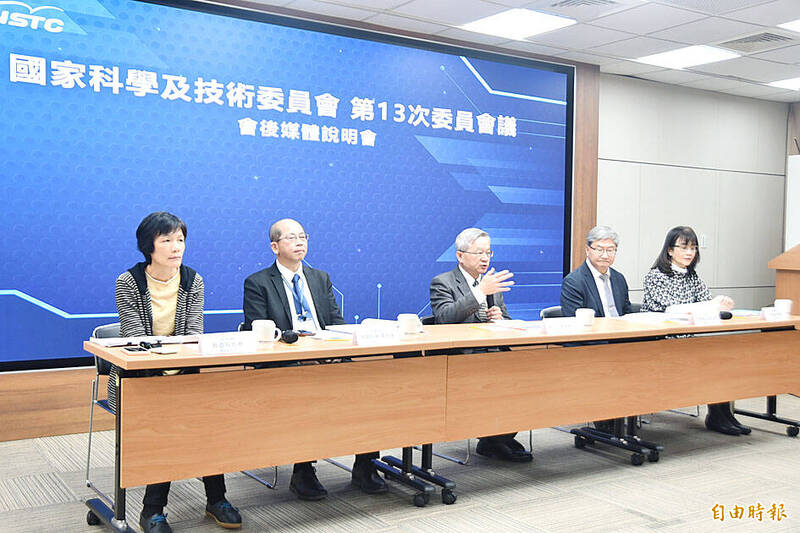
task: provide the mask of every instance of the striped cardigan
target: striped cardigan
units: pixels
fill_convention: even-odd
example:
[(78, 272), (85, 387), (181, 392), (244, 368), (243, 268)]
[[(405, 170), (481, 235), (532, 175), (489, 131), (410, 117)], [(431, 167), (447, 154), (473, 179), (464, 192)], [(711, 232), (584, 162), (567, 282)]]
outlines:
[[(145, 271), (146, 263), (140, 262), (121, 274), (116, 281), (116, 303), (120, 321), (120, 335), (124, 337), (153, 335), (151, 297), (147, 285)], [(197, 272), (184, 265), (180, 265), (180, 282), (178, 290), (175, 319), (175, 335), (203, 334), (204, 285), (202, 278)], [(112, 365), (108, 385), (108, 397), (109, 405), (116, 413), (116, 397), (114, 384), (118, 374), (118, 367)], [(146, 371), (141, 375), (152, 375), (155, 373)]]

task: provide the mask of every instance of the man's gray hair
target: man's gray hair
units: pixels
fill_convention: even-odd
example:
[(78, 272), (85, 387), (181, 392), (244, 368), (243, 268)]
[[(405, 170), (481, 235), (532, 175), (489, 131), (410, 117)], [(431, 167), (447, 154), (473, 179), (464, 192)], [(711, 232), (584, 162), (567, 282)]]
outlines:
[(587, 246), (591, 246), (595, 242), (602, 240), (609, 239), (613, 241), (615, 245), (619, 246), (619, 237), (616, 231), (607, 226), (596, 226), (590, 230), (587, 236), (586, 241)]
[(472, 243), (479, 238), (484, 237), (489, 237), (488, 233), (478, 228), (467, 228), (458, 234), (455, 241), (455, 247), (457, 251), (467, 251)]

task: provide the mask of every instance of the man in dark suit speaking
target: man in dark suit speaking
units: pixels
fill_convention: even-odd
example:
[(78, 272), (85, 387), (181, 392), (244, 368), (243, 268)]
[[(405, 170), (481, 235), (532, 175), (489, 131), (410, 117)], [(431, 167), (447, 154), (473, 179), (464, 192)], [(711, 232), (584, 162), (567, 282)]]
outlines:
[(612, 317), (621, 316), (632, 312), (627, 283), (623, 275), (610, 267), (615, 262), (619, 241), (618, 234), (608, 226), (596, 226), (587, 234), (586, 245), (587, 261), (570, 274), (563, 280), (560, 300), (563, 316), (575, 316), (576, 308), (593, 308), (597, 317)]
[[(503, 299), (502, 293), (510, 290), (512, 273), (507, 270), (497, 272), (488, 268), (493, 254), (490, 245), (490, 236), (479, 228), (469, 228), (462, 231), (456, 238), (455, 245), (458, 264), (453, 270), (440, 274), (433, 279), (430, 286), (430, 301), (436, 323), (470, 323), (485, 322), (510, 318)], [(480, 438), (476, 450), (478, 454), (514, 462), (527, 462), (532, 460), (532, 455), (514, 438), (516, 433)]]
[[(253, 320), (265, 319), (272, 320), (281, 331), (290, 330), (314, 332), (329, 325), (345, 323), (333, 293), (331, 280), (326, 272), (302, 264), (308, 250), (308, 235), (297, 221), (283, 218), (272, 225), (269, 232), (270, 247), (277, 259), (272, 266), (250, 275), (244, 282), (244, 300), (243, 305), (245, 321), (244, 329), (251, 329)], [(385, 482), (378, 474), (372, 460), (378, 457), (378, 452), (357, 454), (352, 472), (352, 483), (366, 493), (373, 494), (386, 492), (387, 488)], [(318, 500), (327, 496), (327, 492), (317, 478), (311, 462), (295, 464), (290, 484), (290, 490), (303, 500)]]

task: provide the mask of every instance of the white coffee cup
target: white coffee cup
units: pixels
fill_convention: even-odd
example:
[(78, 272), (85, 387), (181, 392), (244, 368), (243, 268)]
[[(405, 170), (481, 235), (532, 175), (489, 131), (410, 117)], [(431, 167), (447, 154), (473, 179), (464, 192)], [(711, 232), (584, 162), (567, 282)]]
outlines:
[(594, 309), (588, 308), (580, 308), (575, 310), (575, 316), (579, 324), (583, 327), (588, 328), (592, 327), (595, 315)]
[(792, 309), (792, 299), (776, 299), (774, 302), (774, 307), (777, 313), (784, 316), (790, 316)]
[(275, 323), (271, 320), (254, 320), (252, 323), (252, 329), (258, 342), (267, 343), (271, 343), (282, 337), (281, 336), (281, 330), (276, 327)]
[(400, 334), (413, 334), (422, 332), (422, 326), (421, 321), (417, 315), (412, 313), (402, 313), (397, 316), (398, 329)]

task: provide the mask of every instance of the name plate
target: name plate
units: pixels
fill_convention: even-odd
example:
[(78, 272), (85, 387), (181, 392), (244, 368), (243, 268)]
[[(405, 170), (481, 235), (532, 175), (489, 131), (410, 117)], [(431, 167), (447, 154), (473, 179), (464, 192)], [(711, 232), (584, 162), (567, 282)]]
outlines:
[(366, 319), (354, 328), (353, 342), (357, 345), (377, 345), (394, 344), (400, 341), (400, 333), (396, 321), (376, 319)]
[(200, 335), (198, 341), (200, 353), (204, 355), (242, 353), (249, 353), (256, 352), (258, 348), (258, 342), (255, 334), (251, 331), (245, 331), (241, 332), (230, 332), (207, 334)]
[(582, 322), (577, 317), (558, 317), (556, 318), (545, 318), (542, 320), (543, 330), (546, 335), (559, 335), (579, 333), (586, 331), (583, 326)]

